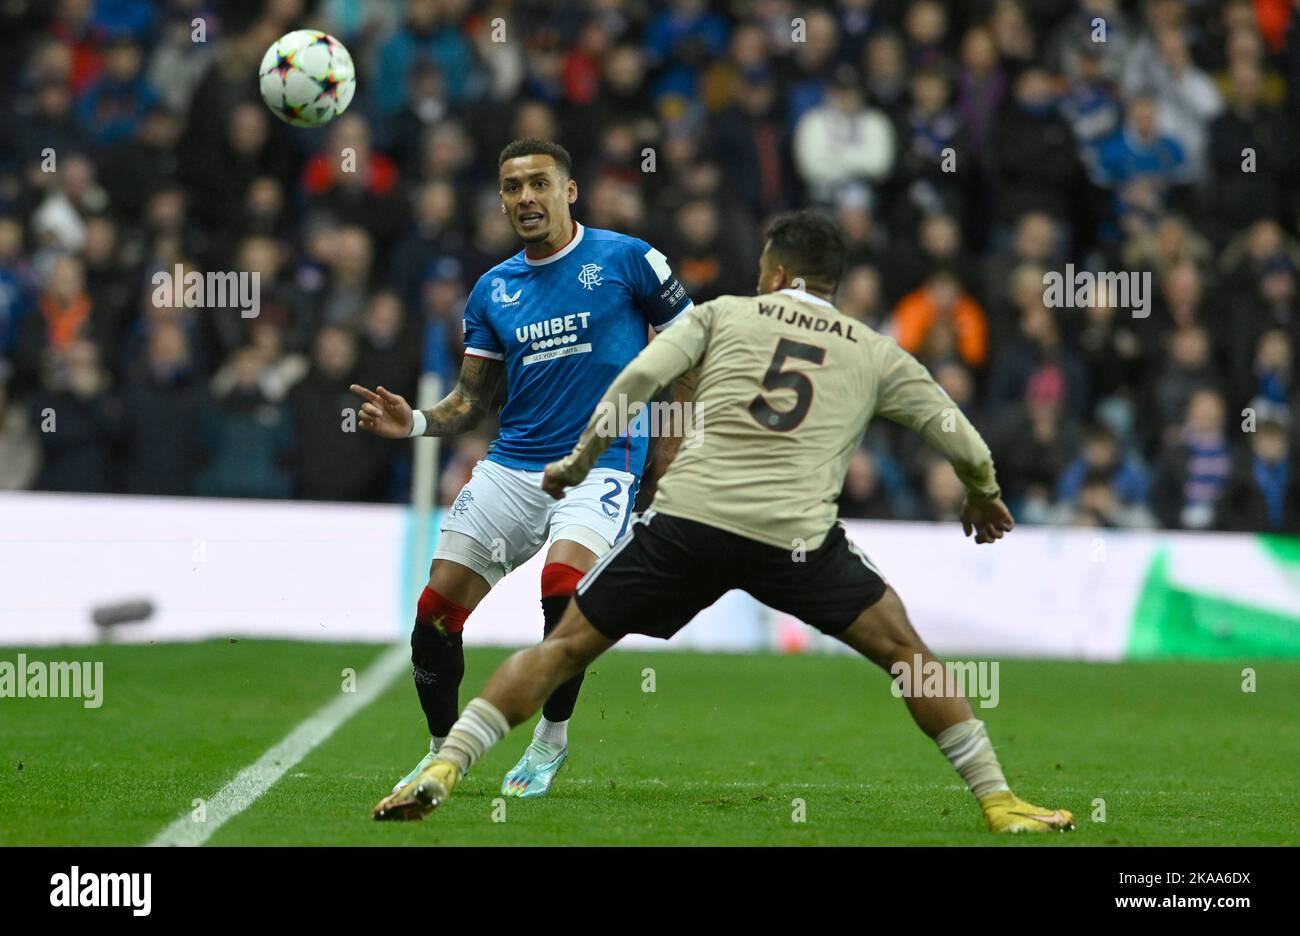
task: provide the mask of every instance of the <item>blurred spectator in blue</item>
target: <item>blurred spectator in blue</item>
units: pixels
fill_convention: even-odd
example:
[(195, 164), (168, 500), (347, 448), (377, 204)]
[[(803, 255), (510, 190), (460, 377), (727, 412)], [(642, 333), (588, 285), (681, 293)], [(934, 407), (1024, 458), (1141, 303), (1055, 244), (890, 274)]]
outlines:
[(1145, 506), (1149, 493), (1149, 472), (1135, 451), (1125, 449), (1120, 440), (1110, 428), (1095, 422), (1084, 430), (1080, 453), (1062, 472), (1058, 481), (1056, 495), (1061, 502), (1070, 503), (1079, 497), (1090, 473), (1098, 473), (1111, 489), (1116, 503), (1126, 506)]
[(899, 140), (897, 165), (898, 185), (906, 195), (906, 202), (896, 206), (895, 214), (901, 216), (960, 210), (962, 193), (957, 173), (943, 171), (962, 146), (960, 119), (950, 100), (950, 84), (943, 71), (936, 66), (917, 69), (911, 78), (909, 108), (904, 121), (903, 135)]
[(1139, 220), (1153, 220), (1161, 213), (1170, 190), (1189, 181), (1186, 153), (1177, 140), (1160, 132), (1157, 126), (1156, 99), (1143, 91), (1130, 100), (1122, 130), (1099, 144), (1094, 169), (1096, 183), (1112, 192), (1111, 208), (1112, 218), (1106, 232), (1109, 240), (1118, 240), (1122, 230), (1130, 230), (1130, 215)]
[(1292, 458), (1286, 425), (1273, 421), (1260, 421), (1249, 437), (1249, 452), (1238, 458), (1217, 507), (1220, 519), (1218, 525), (1222, 529), (1300, 534), (1300, 472)]
[(654, 87), (653, 96), (672, 93), (694, 98), (696, 73), (706, 63), (724, 52), (730, 28), (726, 19), (710, 10), (707, 0), (670, 0), (668, 8), (657, 14), (647, 26), (643, 43), (650, 66), (661, 73)]
[(107, 145), (132, 137), (149, 109), (158, 101), (158, 96), (142, 73), (142, 53), (134, 38), (127, 34), (118, 34), (105, 45), (104, 68), (99, 80), (86, 91), (77, 104), (77, 118), (98, 145)]
[(1055, 512), (1060, 521), (1077, 526), (1110, 529), (1148, 529), (1157, 526), (1155, 517), (1143, 503), (1123, 500), (1116, 489), (1110, 471), (1104, 468), (1087, 469), (1081, 478), (1078, 491), (1070, 500), (1059, 503)]
[(142, 0), (95, 0), (93, 7), (93, 23), (109, 34), (118, 34), (127, 33), (137, 36), (143, 36), (148, 33), (154, 23), (155, 4)]
[(17, 219), (10, 217), (0, 217), (0, 368), (11, 358), (17, 344), (21, 321), (28, 311), (32, 301), (29, 270), (23, 256), (23, 227)]
[(473, 48), (462, 27), (469, 5), (468, 0), (407, 0), (403, 24), (380, 43), (372, 78), (372, 100), (377, 113), (384, 117), (402, 109), (410, 90), (409, 80), (414, 66), (421, 58), (436, 65), (445, 80), (447, 95), (452, 102), (459, 103), (477, 89), (481, 77)]
[(1205, 155), (1209, 124), (1223, 110), (1223, 102), (1211, 78), (1193, 62), (1184, 29), (1175, 25), (1158, 27), (1153, 40), (1145, 36), (1137, 52), (1128, 61), (1123, 80), (1125, 91), (1152, 94), (1156, 102), (1157, 126), (1160, 132), (1177, 141), (1187, 160), (1186, 172), (1189, 179), (1199, 183), (1205, 179)]
[(375, 37), (396, 28), (400, 21), (402, 0), (382, 0), (378, 2), (358, 3), (354, 0), (322, 0), (319, 5), (320, 14), (330, 23), (329, 31), (351, 48), (362, 48)]
[(424, 317), (424, 342), (422, 371), (438, 374), (446, 393), (455, 383), (459, 374), (464, 306), (468, 298), (468, 286), (463, 264), (455, 258), (448, 256), (436, 261), (427, 273), (422, 289), (422, 306)]
[(1294, 341), (1285, 329), (1273, 328), (1260, 335), (1251, 373), (1254, 383), (1247, 392), (1248, 404), (1261, 418), (1289, 424), (1293, 416), (1293, 405), (1297, 392), (1294, 370)]
[(1069, 71), (1066, 91), (1061, 103), (1061, 111), (1070, 126), (1080, 152), (1080, 156), (1090, 173), (1095, 173), (1099, 144), (1121, 130), (1122, 108), (1114, 81), (1106, 72), (1104, 55), (1109, 43), (1097, 43), (1087, 37), (1078, 42), (1078, 55), (1073, 58), (1076, 67)]
[(1202, 387), (1191, 394), (1187, 404), (1185, 420), (1175, 430), (1171, 441), (1166, 445), (1156, 468), (1153, 501), (1153, 508), (1163, 527), (1201, 530), (1210, 528), (1214, 522), (1216, 506), (1232, 471), (1232, 456), (1225, 430), (1225, 408), (1222, 396), (1216, 389)]

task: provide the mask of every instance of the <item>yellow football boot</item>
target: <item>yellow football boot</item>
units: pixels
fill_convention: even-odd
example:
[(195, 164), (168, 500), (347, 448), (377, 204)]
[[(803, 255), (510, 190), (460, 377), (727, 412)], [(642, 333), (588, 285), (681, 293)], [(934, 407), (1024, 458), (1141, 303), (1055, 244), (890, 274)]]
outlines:
[(980, 797), (979, 802), (990, 830), (994, 832), (1020, 833), (1024, 832), (1069, 831), (1075, 828), (1072, 813), (1066, 810), (1051, 810), (1033, 805), (1019, 798), (1009, 790)]
[(423, 769), (412, 781), (379, 802), (373, 811), (373, 819), (381, 821), (410, 821), (421, 820), (430, 812), (447, 800), (461, 776), (459, 768), (453, 763), (443, 760), (435, 760)]

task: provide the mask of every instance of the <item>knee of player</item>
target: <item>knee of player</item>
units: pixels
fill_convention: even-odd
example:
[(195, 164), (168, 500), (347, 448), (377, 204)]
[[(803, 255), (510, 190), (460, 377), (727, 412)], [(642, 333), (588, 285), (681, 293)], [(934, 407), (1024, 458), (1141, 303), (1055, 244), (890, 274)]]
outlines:
[(450, 600), (432, 588), (425, 587), (417, 603), (417, 611), (411, 637), (412, 659), (416, 667), (440, 669), (461, 659), (462, 631), (471, 610)]
[(916, 655), (929, 653), (924, 643), (911, 625), (901, 602), (894, 594), (887, 593), (878, 604), (864, 612), (851, 629), (856, 632), (857, 640), (851, 642), (869, 659), (887, 669), (892, 664), (900, 660), (909, 661)]

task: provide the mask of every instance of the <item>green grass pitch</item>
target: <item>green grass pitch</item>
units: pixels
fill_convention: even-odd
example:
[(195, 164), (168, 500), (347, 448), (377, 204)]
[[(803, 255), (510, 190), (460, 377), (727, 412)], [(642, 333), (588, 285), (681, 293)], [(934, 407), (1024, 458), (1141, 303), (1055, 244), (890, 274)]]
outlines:
[[(214, 835), (209, 844), (1052, 844), (1299, 844), (1300, 664), (1275, 662), (1099, 664), (1003, 661), (1000, 706), (981, 711), (1014, 789), (1036, 804), (1073, 809), (1078, 831), (1012, 840), (987, 834), (974, 802), (935, 747), (914, 727), (884, 674), (852, 656), (719, 655), (628, 652), (609, 653), (589, 673), (571, 730), (571, 760), (545, 799), (498, 801), (500, 780), (528, 740), (521, 727), (478, 764), (447, 805), (421, 823), (374, 823), (369, 809), (421, 754), (427, 739), (413, 688), (403, 676)], [(344, 667), (363, 673), (381, 647), (224, 639), (189, 645), (111, 645), (26, 651), (30, 660), (104, 660), (104, 705), (89, 711), (77, 700), (0, 700), (0, 844), (145, 844), (340, 692)], [(462, 702), (480, 686), (504, 651), (470, 650)], [(1257, 692), (1242, 692), (1244, 666), (1257, 670)], [(1104, 800), (1105, 822), (1092, 821), (1097, 800)], [(642, 691), (652, 667), (655, 692)], [(14, 661), (19, 650), (7, 648), (0, 659)]]

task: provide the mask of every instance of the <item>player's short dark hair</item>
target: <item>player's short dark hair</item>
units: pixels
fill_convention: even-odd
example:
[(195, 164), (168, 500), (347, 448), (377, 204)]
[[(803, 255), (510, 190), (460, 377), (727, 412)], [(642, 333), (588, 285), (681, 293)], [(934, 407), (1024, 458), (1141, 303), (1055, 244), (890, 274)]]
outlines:
[(835, 223), (823, 214), (808, 209), (779, 215), (769, 226), (765, 235), (769, 257), (782, 264), (795, 276), (802, 277), (808, 284), (828, 293), (834, 291), (842, 274), (846, 252), (843, 239)]
[(505, 146), (499, 155), (498, 169), (507, 161), (516, 158), (533, 155), (541, 155), (550, 156), (566, 178), (572, 177), (572, 158), (567, 149), (558, 143), (537, 138), (521, 138), (513, 141)]

